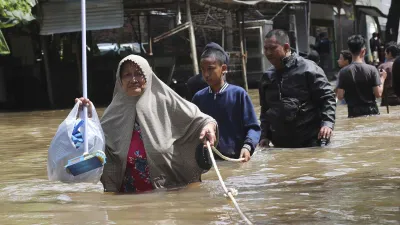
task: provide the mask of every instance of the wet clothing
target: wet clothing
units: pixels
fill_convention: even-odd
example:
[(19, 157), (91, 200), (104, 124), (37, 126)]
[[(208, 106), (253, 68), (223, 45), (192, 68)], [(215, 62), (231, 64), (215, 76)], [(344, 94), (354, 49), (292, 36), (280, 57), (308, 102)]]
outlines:
[(252, 103), (250, 98), (244, 89), (242, 88), (225, 82), (225, 84), (218, 93), (213, 93), (210, 87), (205, 88), (195, 94), (192, 101), (202, 112), (211, 116), (217, 121), (220, 131), (219, 143), (217, 147), (223, 155), (233, 158), (239, 158), (240, 154), (242, 148), (247, 148), (251, 154), (254, 152), (255, 148), (259, 141), (261, 133), (260, 126)]
[[(201, 181), (201, 175), (204, 171), (198, 164), (196, 158), (196, 148), (201, 142), (199, 138), (201, 131), (207, 124), (216, 123), (214, 119), (200, 111), (197, 106), (182, 98), (164, 83), (155, 75), (146, 59), (137, 55), (129, 55), (120, 61), (116, 75), (116, 80), (112, 102), (104, 112), (101, 122), (106, 142), (106, 155), (107, 159), (101, 179), (105, 192), (120, 192), (126, 172), (128, 155), (132, 139), (132, 134), (135, 124), (135, 119), (140, 125), (141, 135), (146, 154), (149, 171), (150, 181), (154, 189), (183, 187), (191, 183)], [(120, 74), (121, 65), (128, 60), (136, 64), (142, 71), (146, 81), (146, 86), (141, 96), (128, 96), (123, 89)], [(216, 133), (218, 141), (218, 127), (216, 127)]]
[(351, 64), (344, 68), (340, 70), (339, 75), (339, 79), (338, 88), (345, 90), (344, 97), (348, 106), (348, 117), (355, 117), (379, 114), (379, 110), (376, 103), (376, 98), (373, 92), (373, 88), (377, 86), (381, 85), (380, 76), (378, 70), (374, 66), (363, 63), (356, 62), (352, 62)]
[(400, 99), (394, 92), (393, 85), (393, 81), (392, 68), (394, 59), (393, 59), (381, 64), (378, 68), (378, 69), (382, 69), (386, 71), (387, 72), (387, 76), (384, 83), (383, 98), (382, 96), (381, 106), (391, 105), (390, 106), (400, 105)]
[(336, 104), (334, 92), (322, 69), (313, 62), (296, 55), (295, 53), (283, 60), (285, 66), (281, 71), (271, 67), (261, 78), (259, 91), (260, 97), (261, 113), (260, 117), (262, 130), (261, 139), (267, 138), (277, 147), (309, 147), (318, 145), (318, 134), (322, 125), (334, 129)]
[(121, 188), (120, 192), (131, 193), (138, 193), (152, 190), (153, 189), (152, 185), (150, 181), (149, 168), (147, 161), (147, 157), (142, 138), (139, 123), (135, 122), (134, 130), (132, 133), (132, 138), (127, 157), (127, 161), (125, 174)]
[(392, 84), (394, 92), (397, 96), (400, 96), (400, 57), (397, 57), (394, 61), (392, 67)]

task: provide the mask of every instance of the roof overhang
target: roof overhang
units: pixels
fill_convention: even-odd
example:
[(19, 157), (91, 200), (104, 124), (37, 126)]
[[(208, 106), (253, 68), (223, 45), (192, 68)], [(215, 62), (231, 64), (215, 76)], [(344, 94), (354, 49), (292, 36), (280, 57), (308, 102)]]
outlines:
[(363, 13), (372, 17), (380, 17), (387, 18), (387, 15), (385, 14), (376, 7), (370, 6), (360, 5), (356, 5), (355, 8), (357, 11)]

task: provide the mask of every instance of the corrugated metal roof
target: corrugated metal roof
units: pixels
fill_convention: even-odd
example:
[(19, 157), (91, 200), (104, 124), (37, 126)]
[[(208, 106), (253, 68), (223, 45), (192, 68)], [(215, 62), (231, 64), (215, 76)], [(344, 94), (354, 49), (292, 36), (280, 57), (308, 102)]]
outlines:
[[(53, 0), (41, 4), (42, 11), (42, 15), (40, 19), (41, 23), (41, 28), (40, 35), (47, 35), (57, 33), (63, 33), (81, 31), (81, 9), (79, 0), (71, 0), (65, 1)], [(123, 15), (124, 17), (122, 0), (89, 0), (86, 4), (86, 14), (87, 30), (96, 30), (116, 28), (123, 26)]]

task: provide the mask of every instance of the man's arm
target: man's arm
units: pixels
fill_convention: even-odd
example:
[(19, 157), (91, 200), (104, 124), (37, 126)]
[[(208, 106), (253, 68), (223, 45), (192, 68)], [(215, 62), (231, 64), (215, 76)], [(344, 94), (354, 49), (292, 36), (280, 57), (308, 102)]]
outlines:
[(242, 122), (247, 133), (245, 139), (243, 148), (244, 148), (248, 149), (251, 154), (253, 154), (257, 144), (258, 144), (260, 140), (261, 130), (260, 126), (258, 122), (254, 107), (249, 97), (245, 91), (242, 97), (243, 106), (242, 107), (243, 112), (242, 113), (243, 117)]
[(337, 88), (336, 91), (337, 99), (341, 101), (342, 100), (344, 99), (344, 93), (345, 93), (344, 89)]
[(384, 85), (383, 85), (385, 81), (387, 75), (386, 71), (378, 72), (378, 71), (376, 68), (373, 72), (372, 76), (373, 80), (372, 79), (373, 92), (376, 98), (381, 98), (383, 93)]
[[(326, 76), (321, 68), (317, 67), (316, 66), (316, 70), (307, 74), (310, 76), (309, 80), (309, 84), (311, 88), (311, 93), (313, 101), (320, 106), (321, 114), (321, 127), (327, 127), (333, 130), (335, 121), (336, 101), (334, 92)], [(339, 79), (339, 83), (342, 79)]]

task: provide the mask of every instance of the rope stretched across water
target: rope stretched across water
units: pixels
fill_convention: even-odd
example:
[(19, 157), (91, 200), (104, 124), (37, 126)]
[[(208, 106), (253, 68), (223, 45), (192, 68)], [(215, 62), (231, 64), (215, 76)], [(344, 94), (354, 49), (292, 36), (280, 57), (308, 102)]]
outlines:
[(218, 168), (214, 157), (212, 151), (213, 150), (217, 155), (226, 160), (229, 161), (235, 162), (242, 161), (242, 157), (241, 159), (232, 159), (224, 156), (215, 148), (214, 147), (212, 148), (209, 141), (207, 141), (207, 147), (212, 163), (220, 182), (222, 187), (223, 188), (226, 195), (230, 198), (239, 214), (244, 221), (248, 224), (251, 225), (252, 223), (244, 214), (241, 210), (233, 195), (235, 194), (231, 193), (235, 191), (231, 189), (229, 190), (228, 190), (222, 178)]

